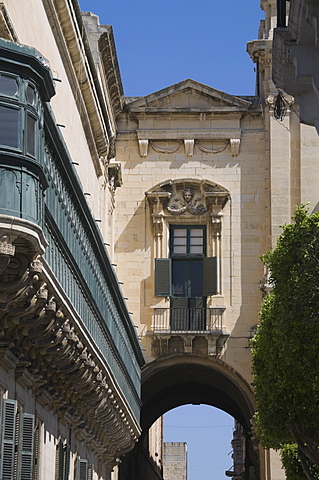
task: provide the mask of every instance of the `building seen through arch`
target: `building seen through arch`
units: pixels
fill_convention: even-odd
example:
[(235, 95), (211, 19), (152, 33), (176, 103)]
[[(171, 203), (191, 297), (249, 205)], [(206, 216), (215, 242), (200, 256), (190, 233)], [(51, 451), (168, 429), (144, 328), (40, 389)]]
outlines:
[(257, 68), (257, 95), (234, 96), (188, 78), (144, 97), (124, 97), (112, 29), (99, 23), (97, 15), (80, 11), (78, 0), (34, 0), (30, 2), (0, 1), (0, 400), (1, 418), (0, 441), (0, 478), (7, 480), (150, 480), (162, 478), (162, 414), (186, 403), (212, 405), (230, 414), (239, 423), (246, 450), (241, 472), (229, 470), (228, 476), (249, 480), (276, 480), (284, 477), (277, 455), (261, 448), (255, 433), (250, 348), (263, 295), (269, 290), (268, 275), (258, 257), (274, 246), (282, 224), (290, 222), (296, 203), (318, 205), (317, 133), (313, 127), (300, 123), (298, 102), (286, 92), (281, 93), (285, 107), (279, 118), (275, 111), (278, 92), (271, 79), (272, 41), (276, 17), (276, 0), (260, 0), (266, 18), (261, 21), (258, 39), (248, 42), (247, 50)]

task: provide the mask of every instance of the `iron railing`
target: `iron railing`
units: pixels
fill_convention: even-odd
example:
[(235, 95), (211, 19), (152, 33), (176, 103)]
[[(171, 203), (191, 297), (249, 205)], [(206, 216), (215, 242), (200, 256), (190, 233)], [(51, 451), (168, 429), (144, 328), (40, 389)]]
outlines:
[(190, 332), (209, 332), (222, 333), (223, 329), (222, 319), (223, 319), (224, 308), (155, 308), (154, 311), (153, 324), (152, 328), (154, 333)]

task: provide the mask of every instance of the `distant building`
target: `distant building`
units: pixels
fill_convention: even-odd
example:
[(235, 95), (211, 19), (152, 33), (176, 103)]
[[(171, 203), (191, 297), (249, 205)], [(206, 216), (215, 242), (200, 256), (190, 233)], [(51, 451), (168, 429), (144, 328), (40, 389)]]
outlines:
[(243, 434), (243, 430), (239, 423), (235, 420), (235, 428), (233, 434), (233, 438), (231, 444), (233, 451), (232, 455), (233, 461), (233, 465), (232, 469), (225, 472), (226, 476), (230, 477), (234, 480), (244, 480), (245, 476), (245, 452), (246, 448), (245, 441), (245, 435)]
[(187, 480), (187, 442), (164, 442), (163, 472), (164, 480)]

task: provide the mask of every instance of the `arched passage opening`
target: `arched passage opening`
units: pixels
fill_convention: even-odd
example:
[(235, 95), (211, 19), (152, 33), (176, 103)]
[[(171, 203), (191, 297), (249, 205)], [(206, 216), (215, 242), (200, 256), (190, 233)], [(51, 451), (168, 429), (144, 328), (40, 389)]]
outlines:
[(254, 398), (249, 384), (233, 369), (217, 358), (202, 356), (175, 354), (158, 359), (146, 365), (142, 373), (142, 399), (143, 403), (141, 420), (142, 430), (142, 435), (135, 449), (123, 460), (120, 470), (120, 480), (152, 480), (157, 477), (152, 475), (150, 467), (142, 456), (142, 450), (147, 444), (147, 433), (154, 422), (168, 411), (179, 406), (190, 404), (206, 404), (220, 409), (229, 414), (241, 424), (246, 438), (246, 451), (245, 480), (259, 480), (259, 462), (258, 453), (253, 445), (251, 427), (251, 422), (254, 412)]

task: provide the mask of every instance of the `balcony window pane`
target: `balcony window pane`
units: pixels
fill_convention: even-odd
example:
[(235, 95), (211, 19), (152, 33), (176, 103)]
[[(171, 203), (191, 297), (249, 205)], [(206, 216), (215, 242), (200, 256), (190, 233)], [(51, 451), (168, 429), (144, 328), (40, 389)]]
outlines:
[(36, 121), (31, 115), (27, 114), (27, 153), (31, 155), (35, 156), (35, 125)]
[(15, 96), (18, 91), (18, 85), (16, 79), (12, 77), (5, 75), (0, 74), (0, 94), (8, 96)]
[(190, 253), (193, 254), (203, 254), (203, 247), (202, 245), (200, 246), (190, 246)]
[(9, 147), (20, 148), (20, 110), (7, 107), (3, 106), (0, 106), (0, 144), (4, 145)]
[(186, 245), (186, 236), (185, 238), (181, 237), (179, 238), (175, 238), (174, 241), (174, 245)]
[(185, 253), (185, 254), (187, 253), (186, 246), (186, 245), (184, 246), (174, 246), (174, 253)]
[(203, 237), (203, 229), (190, 229), (190, 236), (193, 237)]
[(28, 103), (32, 105), (34, 104), (35, 94), (34, 88), (33, 88), (29, 85), (27, 86), (26, 95)]
[(191, 238), (190, 241), (190, 245), (203, 245), (203, 238), (201, 237), (194, 237), (196, 238)]
[(186, 237), (187, 233), (187, 230), (185, 229), (180, 229), (176, 228), (178, 229), (174, 229), (174, 237)]

